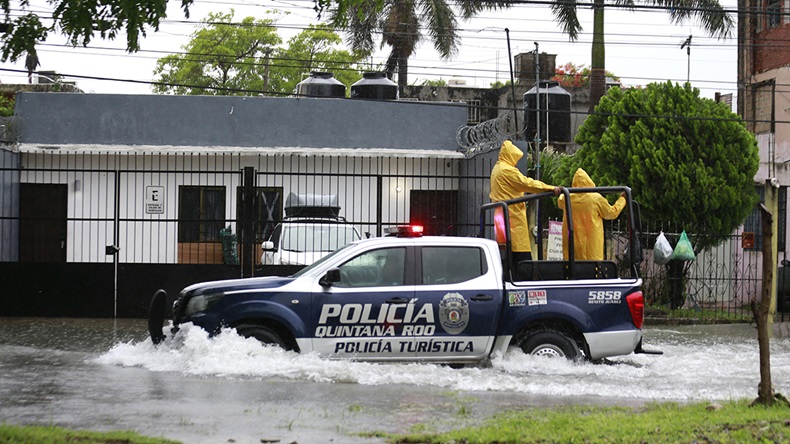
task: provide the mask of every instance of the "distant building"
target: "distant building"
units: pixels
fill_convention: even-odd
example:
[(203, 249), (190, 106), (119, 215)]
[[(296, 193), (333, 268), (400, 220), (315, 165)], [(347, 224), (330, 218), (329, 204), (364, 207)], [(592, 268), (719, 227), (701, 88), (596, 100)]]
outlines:
[[(539, 59), (540, 65), (538, 77), (533, 52), (519, 54), (514, 57), (515, 97), (515, 105), (513, 98), (513, 88), (508, 84), (496, 88), (472, 87), (466, 86), (465, 80), (456, 78), (449, 79), (446, 86), (408, 86), (404, 91), (402, 100), (453, 102), (462, 102), (467, 104), (467, 125), (473, 126), (496, 118), (515, 109), (518, 116), (519, 126), (524, 127), (524, 95), (535, 86), (536, 77), (541, 81), (547, 81), (555, 75), (556, 63), (556, 55), (541, 53)], [(578, 88), (566, 88), (571, 94), (571, 140), (586, 117), (589, 106), (589, 92), (587, 86)], [(554, 144), (554, 148), (564, 152), (573, 152), (577, 148), (574, 143)], [(611, 79), (607, 79), (608, 86), (619, 84)]]
[[(748, 130), (754, 133), (757, 139), (760, 158), (760, 163), (755, 179), (760, 194), (764, 195), (763, 187), (766, 182), (774, 177), (780, 186), (779, 201), (780, 208), (779, 223), (779, 251), (785, 251), (787, 198), (787, 187), (790, 183), (790, 125), (785, 124), (790, 118), (790, 96), (785, 92), (790, 81), (790, 47), (782, 43), (790, 39), (790, 22), (787, 3), (776, 0), (738, 0), (738, 90), (737, 105), (738, 113), (743, 119)], [(760, 250), (759, 214), (755, 212), (746, 223), (745, 231), (755, 233), (754, 249)], [(727, 96), (721, 96), (720, 100), (727, 102)]]

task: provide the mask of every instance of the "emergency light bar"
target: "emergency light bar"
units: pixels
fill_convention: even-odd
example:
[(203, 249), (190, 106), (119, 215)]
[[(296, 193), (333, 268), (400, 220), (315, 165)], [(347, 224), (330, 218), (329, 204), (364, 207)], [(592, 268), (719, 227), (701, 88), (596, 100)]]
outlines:
[(385, 229), (385, 233), (389, 236), (404, 237), (420, 237), (423, 235), (424, 227), (420, 225), (407, 225), (401, 226), (389, 227)]

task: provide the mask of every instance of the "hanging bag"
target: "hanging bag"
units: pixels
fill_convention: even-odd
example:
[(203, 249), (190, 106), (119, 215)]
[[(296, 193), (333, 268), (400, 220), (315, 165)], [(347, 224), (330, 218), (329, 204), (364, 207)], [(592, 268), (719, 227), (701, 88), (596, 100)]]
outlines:
[(673, 254), (673, 250), (669, 242), (663, 232), (662, 230), (656, 239), (653, 254), (653, 259), (655, 264), (662, 265), (668, 263), (671, 258)]
[(695, 254), (692, 245), (689, 240), (684, 229), (681, 235), (679, 240), (672, 254), (671, 258), (672, 260), (695, 261)]

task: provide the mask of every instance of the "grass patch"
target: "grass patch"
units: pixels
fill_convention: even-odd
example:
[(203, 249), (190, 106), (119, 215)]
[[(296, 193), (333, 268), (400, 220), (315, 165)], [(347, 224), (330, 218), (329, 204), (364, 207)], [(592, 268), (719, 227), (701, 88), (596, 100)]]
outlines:
[(748, 323), (754, 320), (752, 313), (747, 309), (741, 310), (737, 313), (719, 309), (709, 308), (702, 309), (698, 308), (687, 308), (671, 309), (665, 306), (651, 306), (645, 308), (645, 316), (652, 320), (660, 320), (667, 324), (678, 323), (692, 323), (696, 324), (701, 323)]
[(103, 432), (80, 431), (70, 430), (52, 426), (20, 426), (4, 424), (0, 424), (0, 443), (7, 444), (57, 444), (68, 443), (91, 444), (176, 444), (180, 442), (161, 438), (146, 437), (133, 432), (125, 431)]
[(708, 410), (708, 404), (703, 403), (684, 405), (672, 403), (651, 404), (637, 408), (613, 407), (564, 407), (549, 409), (539, 409), (535, 408), (498, 414), (478, 427), (471, 427), (440, 433), (426, 433), (420, 429), (404, 435), (388, 435), (389, 440), (399, 443), (463, 443), (467, 444), (542, 443), (755, 443), (790, 442), (790, 410), (787, 406), (765, 407), (759, 406), (749, 407), (749, 401), (725, 402), (719, 410)]

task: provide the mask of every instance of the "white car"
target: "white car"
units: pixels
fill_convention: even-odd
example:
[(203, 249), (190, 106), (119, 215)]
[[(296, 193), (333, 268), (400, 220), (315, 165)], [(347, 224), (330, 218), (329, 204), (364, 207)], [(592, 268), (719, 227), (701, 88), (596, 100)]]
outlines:
[(262, 265), (309, 265), (336, 250), (353, 241), (361, 239), (359, 231), (352, 225), (346, 223), (340, 219), (290, 218), (283, 221), (276, 226), (269, 240), (262, 243), (263, 253), (261, 259)]

